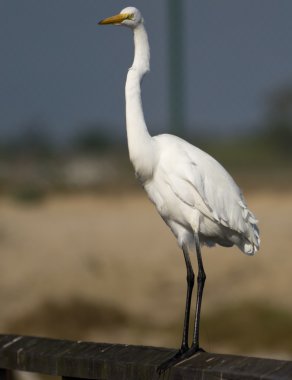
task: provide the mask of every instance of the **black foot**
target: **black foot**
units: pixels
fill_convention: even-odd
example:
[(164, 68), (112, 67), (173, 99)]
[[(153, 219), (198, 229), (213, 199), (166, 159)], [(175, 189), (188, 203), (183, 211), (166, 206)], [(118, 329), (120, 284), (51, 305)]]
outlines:
[(165, 372), (168, 369), (182, 360), (182, 356), (187, 353), (189, 349), (187, 348), (182, 348), (177, 352), (176, 352), (174, 356), (173, 356), (169, 359), (158, 366), (157, 371), (157, 372), (159, 375), (159, 376)]
[(172, 357), (158, 366), (157, 371), (158, 374), (161, 375), (168, 369), (182, 361), (183, 361), (187, 359), (200, 352), (205, 352), (205, 350), (196, 345), (192, 345), (189, 349), (181, 349)]
[(197, 345), (193, 344), (190, 348), (190, 349), (185, 352), (182, 356), (181, 359), (184, 360), (189, 358), (196, 354), (201, 352), (205, 352), (205, 350)]

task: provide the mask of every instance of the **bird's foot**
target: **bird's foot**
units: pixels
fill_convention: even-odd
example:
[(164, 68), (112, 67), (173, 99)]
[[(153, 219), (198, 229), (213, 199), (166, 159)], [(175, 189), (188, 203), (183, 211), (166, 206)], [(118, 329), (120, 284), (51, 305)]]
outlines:
[(200, 352), (204, 352), (206, 351), (198, 346), (198, 345), (194, 344), (189, 348), (182, 348), (173, 356), (169, 359), (158, 366), (157, 371), (158, 374), (161, 375), (167, 370), (173, 366), (181, 362), (182, 361), (187, 359)]
[(183, 347), (175, 353), (172, 357), (164, 362), (158, 366), (157, 371), (157, 372), (159, 376), (161, 375), (168, 369), (179, 362), (180, 362), (182, 357), (189, 349), (188, 347)]
[(192, 344), (192, 346), (183, 354), (182, 359), (183, 360), (187, 359), (198, 353), (203, 352), (205, 352), (206, 351), (202, 348), (198, 346), (200, 345), (196, 344)]

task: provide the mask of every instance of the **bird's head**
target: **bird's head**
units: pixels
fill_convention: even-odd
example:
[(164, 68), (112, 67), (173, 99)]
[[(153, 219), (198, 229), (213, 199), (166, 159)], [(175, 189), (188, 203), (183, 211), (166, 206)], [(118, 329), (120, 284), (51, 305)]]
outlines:
[(101, 25), (109, 24), (120, 25), (126, 26), (134, 29), (135, 28), (144, 21), (143, 20), (141, 13), (137, 8), (133, 7), (126, 7), (118, 14), (102, 20), (98, 23)]

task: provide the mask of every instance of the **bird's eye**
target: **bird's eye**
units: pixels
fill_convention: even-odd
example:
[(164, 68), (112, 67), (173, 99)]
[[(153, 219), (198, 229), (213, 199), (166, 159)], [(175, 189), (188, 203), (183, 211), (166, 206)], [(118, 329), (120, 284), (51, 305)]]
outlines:
[(132, 20), (134, 20), (134, 14), (132, 13), (133, 14), (129, 14), (127, 18), (127, 19)]

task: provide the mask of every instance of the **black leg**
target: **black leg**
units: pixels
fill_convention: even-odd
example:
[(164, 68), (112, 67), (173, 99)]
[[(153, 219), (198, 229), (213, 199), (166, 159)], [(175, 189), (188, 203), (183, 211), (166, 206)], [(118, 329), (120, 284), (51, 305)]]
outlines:
[(193, 340), (191, 348), (188, 353), (188, 357), (189, 356), (199, 351), (204, 351), (200, 348), (199, 343), (200, 321), (201, 306), (202, 302), (203, 292), (206, 276), (203, 265), (199, 239), (198, 235), (195, 234), (195, 241), (197, 258), (198, 266), (198, 275), (197, 280), (198, 284), (197, 293), (197, 298), (196, 307), (195, 320), (194, 329)]
[(192, 293), (194, 284), (194, 274), (191, 263), (187, 247), (183, 246), (182, 248), (184, 256), (186, 266), (187, 274), (187, 294), (186, 299), (185, 314), (183, 330), (182, 342), (180, 350), (172, 357), (165, 362), (160, 365), (157, 370), (160, 375), (162, 373), (172, 366), (180, 361), (182, 357), (189, 349), (188, 341), (189, 329), (190, 312), (191, 302)]
[(183, 246), (183, 253), (184, 255), (187, 272), (187, 292), (186, 299), (185, 314), (183, 332), (181, 350), (185, 352), (185, 351), (189, 349), (188, 342), (189, 328), (190, 312), (191, 304), (191, 300), (194, 283), (194, 274), (188, 251), (186, 246)]

